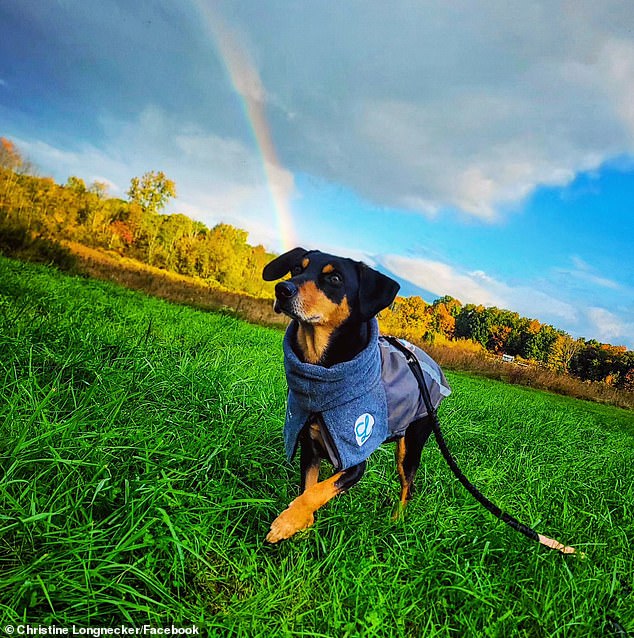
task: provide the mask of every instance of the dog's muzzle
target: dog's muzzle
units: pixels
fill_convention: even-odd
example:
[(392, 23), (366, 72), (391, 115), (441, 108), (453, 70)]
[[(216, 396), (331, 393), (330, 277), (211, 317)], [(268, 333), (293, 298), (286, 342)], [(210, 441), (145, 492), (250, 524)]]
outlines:
[(276, 300), (274, 306), (275, 313), (280, 313), (284, 310), (288, 310), (287, 305), (298, 293), (298, 289), (296, 285), (289, 281), (284, 281), (278, 283), (275, 287), (275, 294)]

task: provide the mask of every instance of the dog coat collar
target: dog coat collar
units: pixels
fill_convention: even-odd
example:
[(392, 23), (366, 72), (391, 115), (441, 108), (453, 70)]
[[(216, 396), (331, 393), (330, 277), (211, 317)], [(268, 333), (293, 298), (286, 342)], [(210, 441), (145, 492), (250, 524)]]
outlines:
[[(291, 346), (296, 337), (297, 325), (294, 321), (287, 330), (284, 340), (284, 363), (289, 391), (284, 432), (285, 446), (289, 459), (294, 456), (300, 431), (311, 417), (318, 414), (326, 431), (324, 438), (335, 469), (346, 469), (363, 461), (388, 438), (401, 436), (412, 421), (427, 414), (416, 380), (410, 371), (403, 353), (380, 337), (376, 318), (370, 321), (370, 335), (368, 346), (354, 358), (327, 368), (299, 361)], [(439, 366), (425, 353), (411, 344), (403, 342), (419, 359), (435, 407), (451, 392)]]
[(312, 415), (319, 414), (326, 430), (325, 439), (327, 443), (333, 463), (338, 469), (345, 469), (364, 460), (384, 441), (387, 435), (387, 403), (381, 379), (381, 361), (378, 342), (378, 325), (375, 319), (370, 324), (369, 344), (353, 359), (327, 367), (301, 362), (292, 350), (291, 343), (296, 339), (297, 325), (294, 321), (287, 330), (284, 341), (284, 361), (289, 392), (284, 435), (287, 455), (292, 459), (300, 431)]

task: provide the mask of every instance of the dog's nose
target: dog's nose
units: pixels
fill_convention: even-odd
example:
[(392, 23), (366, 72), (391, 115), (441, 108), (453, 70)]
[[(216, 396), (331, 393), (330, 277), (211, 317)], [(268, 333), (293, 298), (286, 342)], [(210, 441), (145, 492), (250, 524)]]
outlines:
[(279, 283), (275, 287), (275, 294), (277, 299), (281, 301), (287, 300), (293, 297), (297, 294), (298, 290), (296, 286), (289, 281), (284, 281)]

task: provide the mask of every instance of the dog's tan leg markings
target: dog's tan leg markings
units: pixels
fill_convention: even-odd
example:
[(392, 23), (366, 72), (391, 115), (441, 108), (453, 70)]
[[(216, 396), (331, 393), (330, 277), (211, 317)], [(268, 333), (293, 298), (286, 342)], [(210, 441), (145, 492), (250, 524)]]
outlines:
[(309, 435), (312, 440), (317, 442), (324, 446), (324, 441), (322, 433), (321, 428), (318, 422), (312, 422), (309, 427)]
[(410, 485), (405, 472), (404, 465), (404, 461), (406, 453), (406, 446), (405, 437), (402, 437), (397, 440), (395, 453), (397, 470), (401, 484), (401, 490), (400, 503), (403, 508), (405, 507), (410, 497)]
[(319, 461), (316, 461), (316, 463), (308, 468), (305, 475), (305, 484), (304, 491), (312, 487), (318, 483), (319, 477), (319, 472), (320, 468)]
[[(304, 478), (304, 491), (319, 482), (320, 459), (317, 455), (305, 471)], [(312, 440), (324, 447), (325, 447), (319, 423), (311, 423), (309, 427), (309, 435)]]
[(290, 503), (289, 507), (280, 514), (271, 525), (271, 529), (266, 538), (268, 542), (275, 543), (290, 537), (299, 531), (311, 526), (314, 521), (314, 512), (324, 505), (342, 491), (336, 484), (344, 472), (338, 472), (328, 479), (317, 483), (308, 488), (298, 497)]
[(410, 485), (405, 472), (404, 465), (404, 461), (406, 453), (406, 444), (405, 437), (397, 439), (395, 453), (396, 465), (397, 471), (401, 485), (401, 492), (400, 499), (393, 511), (392, 520), (396, 521), (400, 519), (404, 512), (405, 507), (410, 498)]

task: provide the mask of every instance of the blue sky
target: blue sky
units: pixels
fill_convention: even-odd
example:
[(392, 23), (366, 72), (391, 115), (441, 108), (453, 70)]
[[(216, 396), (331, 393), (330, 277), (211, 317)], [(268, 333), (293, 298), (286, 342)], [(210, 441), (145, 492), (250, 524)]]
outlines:
[(219, 1), (145, 2), (74, 0), (40, 2), (0, 3), (0, 134), (13, 139), (42, 172), (64, 182), (70, 174), (108, 183), (111, 195), (123, 196), (132, 176), (159, 169), (176, 181), (178, 196), (167, 212), (183, 212), (212, 225), (222, 220), (249, 230), (250, 241), (278, 251), (289, 242), (360, 258), (398, 277), (406, 294), (421, 294), (428, 300), (449, 293), (462, 301), (509, 308), (578, 335), (634, 348), (634, 31), (634, 2), (431, 2)]

